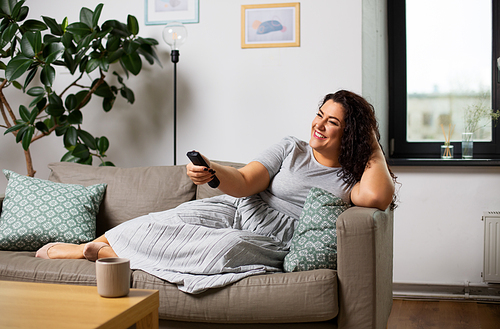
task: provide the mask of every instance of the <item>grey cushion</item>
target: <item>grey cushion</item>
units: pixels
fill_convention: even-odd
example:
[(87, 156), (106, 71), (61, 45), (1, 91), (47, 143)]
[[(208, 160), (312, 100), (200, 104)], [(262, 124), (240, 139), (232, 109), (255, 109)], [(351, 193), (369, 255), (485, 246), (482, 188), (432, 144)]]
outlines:
[(132, 168), (100, 167), (64, 162), (52, 163), (48, 165), (51, 172), (49, 180), (56, 182), (79, 184), (87, 186), (99, 183), (107, 183), (108, 185), (104, 199), (97, 217), (97, 236), (102, 235), (107, 230), (123, 222), (148, 213), (166, 210), (175, 207), (184, 202), (195, 199), (196, 187), (187, 176), (185, 166), (165, 166)]
[(34, 257), (36, 252), (0, 251), (0, 280), (52, 283), (84, 285), (96, 285), (95, 272), (95, 263), (85, 259), (71, 260), (54, 259), (48, 260)]
[(168, 283), (142, 271), (133, 271), (133, 288), (148, 289), (157, 289), (160, 293), (160, 303), (159, 314), (160, 318), (181, 321), (223, 323), (284, 323), (326, 321), (335, 317), (338, 313), (337, 280), (337, 272), (329, 269), (319, 269), (314, 271), (260, 275), (249, 277), (223, 288), (211, 289), (203, 293), (194, 295), (181, 292), (176, 285)]

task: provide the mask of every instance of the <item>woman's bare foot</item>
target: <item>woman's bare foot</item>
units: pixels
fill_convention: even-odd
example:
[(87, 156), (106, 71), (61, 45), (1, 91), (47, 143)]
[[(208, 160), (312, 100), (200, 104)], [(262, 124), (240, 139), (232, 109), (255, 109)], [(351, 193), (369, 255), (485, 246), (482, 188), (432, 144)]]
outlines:
[(73, 244), (63, 243), (51, 243), (46, 245), (37, 251), (36, 256), (40, 258), (57, 259), (84, 259), (83, 252), (84, 245)]

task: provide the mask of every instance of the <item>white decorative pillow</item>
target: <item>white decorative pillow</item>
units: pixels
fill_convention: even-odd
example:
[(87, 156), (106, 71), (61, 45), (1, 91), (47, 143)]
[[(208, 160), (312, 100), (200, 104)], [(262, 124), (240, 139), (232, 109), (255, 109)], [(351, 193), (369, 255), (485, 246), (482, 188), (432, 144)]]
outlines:
[(339, 198), (329, 192), (319, 188), (313, 187), (309, 193), (305, 203), (297, 226), (294, 232), (291, 243), (290, 251), (286, 256), (284, 260), (284, 270), (288, 272), (312, 270), (322, 268), (337, 269), (337, 237), (336, 224), (338, 216), (343, 212), (348, 209), (349, 205)]
[(0, 219), (0, 250), (18, 250), (33, 251), (50, 242), (62, 242), (79, 244), (93, 240), (96, 236), (96, 216), (106, 189), (107, 184), (98, 184), (87, 187), (81, 185), (56, 183), (49, 181), (20, 175), (12, 171), (2, 170), (8, 181)]

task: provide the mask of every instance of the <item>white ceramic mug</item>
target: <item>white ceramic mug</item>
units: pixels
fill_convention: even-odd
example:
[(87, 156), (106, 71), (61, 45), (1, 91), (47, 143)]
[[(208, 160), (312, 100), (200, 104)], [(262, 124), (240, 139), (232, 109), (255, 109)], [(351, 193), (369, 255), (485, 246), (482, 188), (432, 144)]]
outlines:
[(130, 290), (130, 263), (129, 259), (123, 258), (101, 258), (96, 261), (96, 269), (97, 289), (99, 294), (103, 297), (122, 297), (128, 295)]

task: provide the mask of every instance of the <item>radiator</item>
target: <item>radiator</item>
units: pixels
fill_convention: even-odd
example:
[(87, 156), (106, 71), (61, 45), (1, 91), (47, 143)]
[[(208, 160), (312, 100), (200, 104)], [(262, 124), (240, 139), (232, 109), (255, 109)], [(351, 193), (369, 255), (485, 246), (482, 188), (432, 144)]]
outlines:
[(484, 252), (483, 275), (484, 282), (495, 283), (500, 283), (500, 211), (486, 211), (483, 213), (484, 229)]

